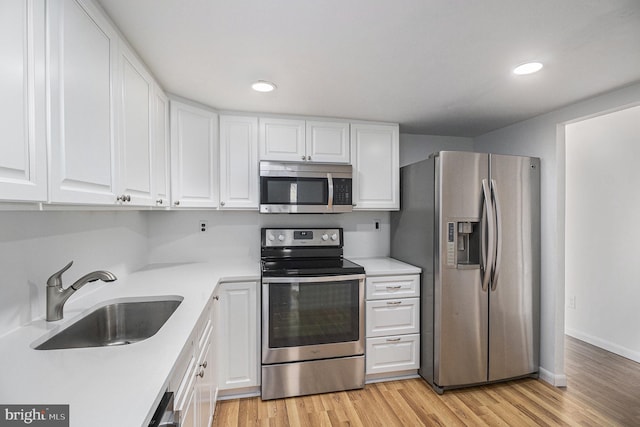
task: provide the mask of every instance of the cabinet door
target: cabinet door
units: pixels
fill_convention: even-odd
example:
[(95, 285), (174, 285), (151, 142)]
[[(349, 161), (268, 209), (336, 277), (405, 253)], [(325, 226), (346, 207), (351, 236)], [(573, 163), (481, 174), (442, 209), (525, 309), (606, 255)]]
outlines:
[(383, 125), (351, 124), (351, 151), (353, 170), (353, 192), (354, 210), (399, 210), (399, 131), (397, 125)]
[(260, 160), (295, 161), (301, 161), (306, 159), (305, 136), (305, 120), (293, 120), (270, 118), (259, 118), (259, 127)]
[(211, 374), (215, 369), (211, 362), (211, 340), (208, 340), (205, 347), (203, 349), (198, 368), (198, 376), (196, 384), (198, 404), (197, 417), (199, 426), (209, 426), (213, 413), (213, 407), (216, 401), (212, 401), (213, 383), (214, 376)]
[(91, 2), (68, 1), (47, 2), (47, 22), (49, 54), (48, 58), (50, 145), (50, 171), (49, 180), (51, 202), (111, 204), (116, 203), (115, 166), (117, 157), (115, 124), (114, 81), (112, 77), (116, 75), (117, 48), (118, 38), (114, 30)]
[(197, 412), (197, 400), (196, 396), (197, 392), (194, 386), (190, 391), (186, 399), (183, 407), (180, 413), (180, 427), (200, 427), (202, 426), (198, 423)]
[(259, 386), (258, 330), (258, 308), (257, 304), (258, 292), (258, 282), (243, 282), (241, 283), (222, 283), (219, 289), (218, 338), (219, 390)]
[(218, 204), (218, 119), (217, 114), (209, 110), (172, 100), (170, 104), (171, 118), (171, 192), (173, 206), (184, 207), (205, 207), (216, 208)]
[(157, 206), (165, 207), (169, 206), (170, 198), (170, 172), (169, 163), (170, 157), (169, 152), (170, 148), (169, 143), (169, 103), (167, 98), (161, 89), (156, 85), (153, 90), (152, 117), (152, 138), (153, 150), (152, 175), (153, 203)]
[(152, 205), (151, 170), (152, 151), (151, 136), (151, 121), (152, 79), (140, 62), (122, 41), (120, 47), (119, 77), (120, 87), (119, 130), (119, 154), (117, 195), (126, 196), (126, 201), (120, 202), (127, 205), (148, 206)]
[(315, 162), (346, 163), (350, 163), (349, 127), (349, 123), (333, 122), (306, 121), (306, 150), (307, 160)]
[(220, 116), (220, 206), (224, 209), (258, 209), (259, 202), (258, 149), (258, 138), (257, 134), (258, 122), (256, 117), (234, 116)]
[(0, 200), (43, 201), (47, 200), (46, 173), (46, 161), (44, 63), (44, 3), (39, 1), (8, 0), (0, 2), (0, 91), (1, 95), (0, 100), (0, 134), (4, 140), (0, 147)]

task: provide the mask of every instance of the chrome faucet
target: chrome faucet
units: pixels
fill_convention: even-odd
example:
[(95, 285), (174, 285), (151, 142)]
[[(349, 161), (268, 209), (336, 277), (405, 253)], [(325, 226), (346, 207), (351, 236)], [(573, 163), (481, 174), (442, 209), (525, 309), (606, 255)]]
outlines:
[(59, 271), (53, 274), (47, 281), (46, 321), (55, 321), (63, 318), (63, 308), (65, 303), (69, 297), (87, 283), (99, 280), (107, 282), (115, 281), (117, 279), (115, 275), (107, 271), (94, 271), (83, 276), (65, 290), (62, 286), (62, 274), (72, 266), (73, 260)]

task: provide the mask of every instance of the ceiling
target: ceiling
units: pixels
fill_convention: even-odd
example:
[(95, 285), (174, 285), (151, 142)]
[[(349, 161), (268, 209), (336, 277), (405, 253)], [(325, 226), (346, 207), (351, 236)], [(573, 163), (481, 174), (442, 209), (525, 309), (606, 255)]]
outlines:
[[(310, 0), (98, 0), (143, 59), (166, 91), (223, 110), (296, 114), (393, 122), (400, 123), (400, 132), (472, 137), (608, 91), (640, 81), (640, 0), (628, 0)], [(530, 76), (515, 76), (511, 71), (516, 65), (533, 60), (544, 62), (543, 71)], [(250, 90), (250, 84), (259, 79), (273, 81), (279, 89), (266, 95)]]

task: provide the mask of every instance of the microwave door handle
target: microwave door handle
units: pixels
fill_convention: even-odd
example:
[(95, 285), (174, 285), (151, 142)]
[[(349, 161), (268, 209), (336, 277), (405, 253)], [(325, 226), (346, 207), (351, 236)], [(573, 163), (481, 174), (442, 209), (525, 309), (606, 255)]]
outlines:
[(333, 210), (333, 206), (334, 190), (332, 174), (331, 173), (327, 173), (328, 187), (328, 201), (327, 208), (330, 212), (331, 211)]

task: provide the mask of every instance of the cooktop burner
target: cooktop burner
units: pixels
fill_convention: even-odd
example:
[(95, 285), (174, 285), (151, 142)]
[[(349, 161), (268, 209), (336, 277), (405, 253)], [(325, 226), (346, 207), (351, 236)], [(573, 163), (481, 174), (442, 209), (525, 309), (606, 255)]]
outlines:
[(262, 260), (262, 275), (265, 277), (280, 277), (327, 276), (333, 275), (364, 274), (365, 272), (364, 267), (346, 259), (342, 258), (294, 258), (296, 259), (276, 260)]

